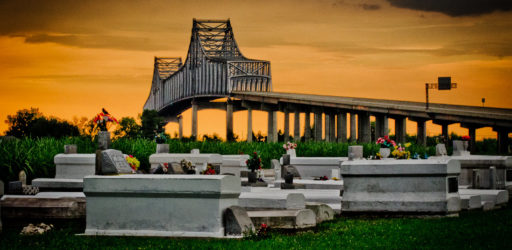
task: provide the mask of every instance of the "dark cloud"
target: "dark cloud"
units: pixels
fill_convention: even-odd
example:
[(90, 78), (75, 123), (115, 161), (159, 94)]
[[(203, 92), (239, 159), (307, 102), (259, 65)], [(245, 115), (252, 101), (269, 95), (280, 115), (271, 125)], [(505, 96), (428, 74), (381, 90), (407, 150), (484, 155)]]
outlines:
[(70, 46), (88, 48), (106, 48), (126, 50), (145, 50), (149, 51), (167, 49), (172, 49), (172, 44), (162, 40), (155, 40), (143, 37), (110, 36), (108, 35), (60, 35), (39, 34), (35, 35), (30, 35), (25, 37), (25, 43), (55, 43)]
[(490, 13), (497, 11), (512, 11), (512, 0), (386, 0), (394, 7), (425, 11), (438, 12), (454, 17), (465, 16), (477, 16)]
[(377, 4), (371, 4), (363, 3), (365, 4), (360, 4), (361, 7), (365, 10), (374, 11), (372, 10), (377, 10), (381, 9), (381, 6)]

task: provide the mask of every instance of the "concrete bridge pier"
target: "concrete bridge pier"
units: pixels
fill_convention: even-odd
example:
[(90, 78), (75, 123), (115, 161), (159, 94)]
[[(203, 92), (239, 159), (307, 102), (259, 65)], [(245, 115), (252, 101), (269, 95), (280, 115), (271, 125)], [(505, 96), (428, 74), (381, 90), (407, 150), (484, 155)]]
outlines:
[(192, 122), (191, 137), (195, 140), (197, 140), (198, 122), (198, 104), (194, 99), (192, 102)]
[(330, 132), (329, 130), (330, 138), (330, 142), (336, 142), (336, 127), (335, 129), (336, 123), (336, 117), (334, 113), (330, 113), (330, 126), (329, 124)]
[(476, 129), (482, 128), (484, 126), (480, 126), (475, 124), (461, 123), (461, 127), (469, 129), (468, 130), (468, 136), (470, 136), (469, 148), (471, 153), (475, 153), (476, 135)]
[(226, 103), (226, 140), (228, 141), (232, 141), (234, 140), (233, 125), (233, 104), (231, 100), (229, 98), (228, 101)]
[(305, 114), (305, 118), (304, 133), (305, 141), (307, 141), (311, 140), (311, 126), (310, 119), (311, 115), (309, 111), (306, 111)]
[(322, 114), (321, 110), (315, 110), (314, 113), (314, 132), (315, 130), (314, 136), (314, 140), (316, 141), (320, 141), (323, 139), (322, 136), (322, 126), (323, 128), (322, 121)]
[(510, 131), (510, 129), (509, 128), (505, 128), (497, 127), (498, 128), (493, 128), (494, 131), (497, 132), (497, 153), (500, 154), (507, 154), (509, 145), (508, 144), (508, 135)]
[(416, 142), (417, 144), (422, 146), (426, 146), (427, 139), (426, 130), (426, 120), (424, 119), (416, 119), (412, 121), (415, 121), (417, 124), (417, 138)]
[(380, 137), (382, 137), (388, 135), (389, 130), (388, 125), (388, 117), (385, 115), (375, 115), (376, 120), (375, 121), (375, 133), (376, 139)]
[(356, 121), (356, 114), (354, 113), (350, 113), (350, 142), (355, 142), (357, 139), (356, 130), (357, 132)]
[(184, 139), (183, 138), (183, 117), (180, 115), (178, 115), (177, 118), (179, 126), (178, 131), (178, 135), (180, 140)]
[(445, 139), (445, 140), (447, 143), (449, 139), (449, 135), (448, 126), (454, 122), (442, 121), (436, 120), (432, 120), (433, 124), (439, 125), (443, 128), (440, 130), (442, 130), (441, 134)]
[(330, 142), (331, 136), (330, 131), (331, 133), (331, 127), (330, 129), (331, 121), (331, 117), (329, 113), (327, 112), (325, 112), (325, 116), (324, 120), (325, 124), (324, 123), (325, 129), (324, 127), (325, 135), (325, 140), (326, 142)]
[(252, 108), (247, 108), (248, 117), (247, 122), (247, 142), (252, 142)]
[(358, 114), (358, 142), (361, 143), (367, 143), (371, 142), (371, 129), (370, 116), (369, 112), (363, 112)]
[(269, 110), (268, 113), (268, 121), (267, 138), (267, 142), (277, 142), (277, 112), (272, 110)]
[(395, 139), (397, 143), (405, 143), (406, 135), (406, 117), (402, 116), (398, 116), (394, 118), (395, 122)]
[(347, 113), (343, 112), (339, 112), (337, 115), (337, 142), (339, 143), (343, 143), (347, 142)]
[(284, 112), (284, 142), (288, 142), (290, 140), (289, 133), (290, 135), (289, 126), (289, 110), (285, 109)]
[(294, 140), (296, 141), (300, 141), (300, 112), (297, 110), (295, 110), (294, 115)]

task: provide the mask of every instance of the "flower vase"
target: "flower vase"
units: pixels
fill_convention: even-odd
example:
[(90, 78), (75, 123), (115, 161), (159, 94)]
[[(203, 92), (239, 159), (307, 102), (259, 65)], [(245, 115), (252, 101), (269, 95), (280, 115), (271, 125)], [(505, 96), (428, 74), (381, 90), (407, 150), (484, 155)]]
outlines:
[(257, 181), (257, 173), (255, 172), (250, 171), (252, 172), (248, 172), (248, 182), (251, 183), (256, 183)]
[(288, 149), (287, 152), (288, 155), (290, 155), (290, 157), (296, 157), (296, 153), (295, 149)]
[(384, 158), (388, 158), (390, 154), (390, 148), (380, 148), (379, 152), (383, 159)]
[(464, 151), (468, 151), (469, 143), (469, 141), (463, 141), (463, 147)]
[(293, 184), (293, 179), (294, 175), (288, 172), (284, 177), (286, 185), (287, 184)]

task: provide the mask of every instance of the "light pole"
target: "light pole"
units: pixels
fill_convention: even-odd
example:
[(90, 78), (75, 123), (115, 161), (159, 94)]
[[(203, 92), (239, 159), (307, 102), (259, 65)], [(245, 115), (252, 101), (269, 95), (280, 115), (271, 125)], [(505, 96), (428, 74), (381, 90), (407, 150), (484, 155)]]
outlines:
[[(438, 77), (438, 83), (425, 83), (426, 97), (426, 109), (429, 109), (429, 89), (433, 89), (437, 88), (439, 90), (449, 90), (453, 88), (457, 88), (457, 83), (452, 83), (451, 81), (451, 77)], [(484, 97), (483, 99), (482, 98), (483, 102), (485, 101)]]

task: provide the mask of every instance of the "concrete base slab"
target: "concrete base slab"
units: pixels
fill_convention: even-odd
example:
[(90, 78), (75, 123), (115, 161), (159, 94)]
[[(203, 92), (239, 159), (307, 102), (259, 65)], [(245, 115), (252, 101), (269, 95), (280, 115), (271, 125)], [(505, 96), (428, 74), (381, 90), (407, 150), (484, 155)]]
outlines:
[(496, 209), (495, 204), (494, 202), (490, 201), (482, 201), (482, 207), (483, 211), (488, 211)]
[(464, 210), (469, 210), (478, 209), (482, 208), (482, 204), (481, 197), (478, 195), (460, 195), (461, 203), (461, 209)]
[(244, 208), (249, 210), (272, 209), (305, 209), (305, 198), (303, 194), (297, 193), (258, 193), (250, 192), (252, 193), (242, 192), (239, 197), (239, 205)]
[[(343, 181), (341, 180), (310, 180), (298, 179), (294, 179), (294, 184), (299, 184), (304, 186), (304, 189), (330, 189), (343, 190)], [(279, 187), (281, 183), (284, 183), (284, 180), (275, 180), (274, 185), (274, 187)]]
[(312, 210), (308, 209), (301, 209), (297, 210), (275, 210), (253, 211), (248, 211), (248, 214), (251, 219), (253, 223), (257, 227), (262, 224), (268, 224), (266, 225), (272, 228), (289, 229), (301, 229), (315, 227), (316, 225), (316, 215)]
[(83, 179), (68, 179), (48, 178), (39, 178), (32, 180), (32, 186), (38, 187), (40, 191), (53, 191), (60, 190), (81, 191), (83, 188)]
[(232, 206), (228, 207), (224, 213), (224, 218), (223, 216), (225, 231), (225, 235), (242, 235), (246, 233), (254, 232), (256, 231), (254, 225), (248, 215), (246, 210), (239, 206)]
[(85, 198), (43, 198), (32, 196), (27, 197), (9, 196), (4, 196), (1, 201), (2, 211), (2, 217), (5, 219), (81, 219), (85, 218), (85, 214), (86, 202)]
[(494, 190), (472, 189), (461, 189), (463, 190), (459, 190), (459, 194), (462, 195), (478, 195), (480, 196), (482, 201), (492, 202), (496, 205), (500, 206), (501, 205), (507, 204), (509, 199), (509, 195), (507, 190)]
[(334, 211), (331, 207), (325, 204), (320, 203), (316, 202), (306, 202), (306, 209), (309, 209), (313, 211), (316, 215), (316, 222), (317, 224), (322, 222), (325, 221), (333, 220), (335, 212)]

